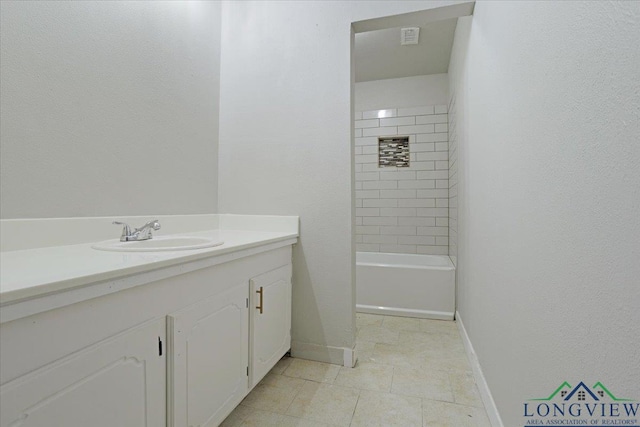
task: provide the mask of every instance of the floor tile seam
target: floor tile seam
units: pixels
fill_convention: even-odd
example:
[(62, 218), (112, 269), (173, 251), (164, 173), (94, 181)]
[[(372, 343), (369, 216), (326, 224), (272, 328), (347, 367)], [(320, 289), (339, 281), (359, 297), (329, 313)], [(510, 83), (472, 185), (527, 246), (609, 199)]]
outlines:
[[(245, 403), (244, 407), (245, 406), (251, 410), (252, 412), (259, 411), (267, 412), (276, 414), (280, 415), (284, 415), (282, 413), (269, 410), (257, 407), (254, 407), (250, 405), (246, 405)], [(246, 419), (248, 416), (242, 418), (242, 424)]]
[(449, 387), (449, 392), (450, 390), (451, 395), (455, 402), (455, 392), (453, 388), (453, 383), (451, 379), (451, 375), (448, 371), (446, 374), (447, 379), (447, 383)]
[[(356, 406), (355, 404), (351, 416), (352, 419), (355, 412), (355, 409), (359, 400), (362, 389), (355, 387), (348, 386), (335, 384), (328, 384), (335, 387), (341, 388), (353, 391), (357, 391), (357, 395)], [(320, 422), (316, 420), (311, 418), (300, 417), (297, 417), (295, 418), (299, 418), (310, 421), (318, 422)], [(327, 424), (333, 427), (339, 425), (333, 424)], [(315, 382), (311, 380), (307, 380), (305, 381), (313, 382)], [(293, 415), (285, 414), (288, 416), (292, 416), (293, 418)], [(293, 401), (292, 401), (289, 407), (293, 404)], [(318, 383), (321, 384), (326, 384), (328, 383)], [(287, 411), (287, 413), (289, 409), (288, 407)], [(350, 423), (351, 425), (351, 420)]]
[[(453, 403), (459, 404), (464, 406), (468, 406), (478, 408), (483, 408), (486, 412), (486, 408), (479, 395), (479, 393), (476, 389), (476, 392), (477, 398), (473, 400), (478, 401), (480, 406), (477, 406), (472, 404), (468, 404), (466, 405), (458, 401), (459, 399), (458, 394), (453, 390), (453, 386), (452, 385), (453, 396), (455, 401)], [(475, 384), (474, 382), (474, 386), (475, 388)]]
[[(393, 364), (385, 363), (378, 363), (374, 361), (365, 361), (364, 364), (374, 364), (384, 366), (388, 366), (392, 367), (394, 366)], [(349, 369), (357, 369), (357, 364), (356, 367), (352, 368), (346, 368)]]
[(420, 398), (420, 414), (421, 424), (420, 422), (421, 427), (424, 427), (424, 399), (422, 398)]
[[(434, 401), (440, 402), (447, 403), (455, 404), (455, 402), (451, 401), (433, 398), (428, 398), (421, 396), (410, 394), (403, 393), (399, 392), (389, 392), (392, 394), (399, 396), (408, 397), (412, 397)], [(452, 393), (452, 397), (453, 399), (453, 395)]]
[(296, 416), (285, 414), (283, 414), (282, 417), (294, 418), (294, 419), (298, 420), (307, 421), (311, 421), (315, 423), (319, 423), (324, 424), (331, 427), (335, 427), (333, 426), (335, 425), (322, 422), (315, 420), (310, 419)]
[[(281, 386), (274, 384), (263, 383), (262, 381), (267, 377), (265, 376), (256, 386), (256, 387), (261, 385), (265, 386), (269, 386), (280, 389), (288, 389), (299, 390), (305, 384), (301, 384), (299, 385), (294, 387), (286, 386)], [(287, 376), (282, 374), (274, 374), (272, 375), (277, 375), (288, 378), (294, 379), (298, 379), (302, 381), (306, 381), (307, 380), (303, 378)]]
[(484, 406), (485, 405), (481, 403), (479, 404), (483, 406), (477, 406), (476, 406), (472, 404), (467, 404), (456, 402), (451, 402), (453, 403), (462, 406), (470, 407), (475, 408), (482, 409), (486, 411), (486, 409)]
[[(259, 387), (266, 388), (266, 387), (275, 389), (280, 390), (292, 390), (297, 393), (297, 389), (301, 388), (302, 386), (297, 387), (299, 388), (284, 387), (278, 386), (271, 384), (259, 383), (246, 395), (248, 396), (255, 390)], [(244, 405), (247, 406), (249, 405)]]
[(350, 427), (353, 425), (353, 421), (355, 416), (355, 413), (357, 409), (359, 403), (360, 397), (360, 393), (359, 391), (358, 396), (356, 402), (356, 404), (353, 409), (350, 422), (349, 423), (349, 427)]
[[(338, 387), (356, 390), (359, 392), (362, 391), (383, 392), (385, 392), (384, 390), (375, 389), (369, 388), (364, 388), (355, 386), (333, 383), (335, 384), (330, 384), (337, 387)], [(388, 393), (390, 393), (390, 391), (385, 391)]]
[(303, 377), (296, 377), (288, 375), (282, 374), (282, 376), (286, 376), (288, 378), (301, 379), (301, 380), (314, 382), (322, 384), (334, 384), (335, 382), (335, 378), (330, 381), (320, 381)]
[[(256, 413), (255, 412), (255, 411), (266, 412), (266, 413), (276, 415), (281, 418), (284, 415), (279, 413), (262, 409), (251, 408), (254, 412), (252, 413)], [(241, 422), (239, 426), (240, 427), (244, 427), (246, 421), (248, 417), (247, 415)]]
[(434, 399), (422, 398), (423, 400), (428, 401), (439, 402), (449, 404), (460, 407), (472, 409), (482, 409), (486, 411), (485, 407), (480, 407), (476, 406), (463, 404), (461, 403), (451, 402)]
[[(304, 383), (296, 392), (296, 393), (291, 401), (287, 407), (287, 408), (285, 411), (284, 415), (288, 415), (288, 412), (296, 398), (299, 396), (300, 392), (304, 386)], [(304, 380), (305, 382), (309, 380)]]
[[(294, 394), (291, 400), (284, 412), (278, 412), (270, 410), (268, 410), (260, 408), (255, 408), (248, 405), (244, 405), (254, 410), (259, 410), (274, 413), (280, 415), (287, 415), (287, 413), (291, 405), (296, 398), (304, 385), (303, 383), (298, 389), (294, 389), (292, 390)], [(273, 389), (285, 390), (289, 390), (289, 388), (285, 387), (279, 387), (271, 385), (268, 386), (275, 388)], [(302, 381), (306, 381), (308, 380), (304, 380)]]

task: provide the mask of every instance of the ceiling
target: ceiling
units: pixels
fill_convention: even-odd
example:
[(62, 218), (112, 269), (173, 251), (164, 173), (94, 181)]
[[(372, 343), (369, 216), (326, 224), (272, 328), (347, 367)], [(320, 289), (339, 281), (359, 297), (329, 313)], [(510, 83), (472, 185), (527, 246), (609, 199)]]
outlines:
[(359, 33), (355, 34), (355, 77), (358, 82), (444, 73), (448, 71), (449, 62), (457, 20), (456, 18), (421, 24), (411, 25), (420, 27), (419, 43), (415, 45), (400, 46), (400, 28), (392, 28)]

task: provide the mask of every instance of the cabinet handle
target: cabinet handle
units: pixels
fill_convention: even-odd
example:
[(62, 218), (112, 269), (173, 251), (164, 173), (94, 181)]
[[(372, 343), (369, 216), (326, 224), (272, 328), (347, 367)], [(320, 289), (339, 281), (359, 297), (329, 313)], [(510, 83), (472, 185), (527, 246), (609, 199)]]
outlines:
[(261, 286), (259, 290), (256, 290), (256, 294), (257, 292), (260, 296), (260, 301), (259, 306), (256, 306), (256, 309), (259, 309), (261, 315), (263, 312), (263, 287)]

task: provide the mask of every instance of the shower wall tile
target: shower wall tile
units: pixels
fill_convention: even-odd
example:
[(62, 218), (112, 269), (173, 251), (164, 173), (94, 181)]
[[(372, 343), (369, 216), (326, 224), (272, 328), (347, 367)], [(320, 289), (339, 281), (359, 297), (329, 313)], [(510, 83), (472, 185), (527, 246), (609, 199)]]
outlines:
[(415, 121), (415, 125), (426, 124), (446, 124), (448, 119), (447, 118), (447, 114), (433, 114), (435, 115), (416, 116)]
[(364, 199), (363, 202), (363, 207), (375, 207), (394, 208), (398, 206), (398, 200), (394, 199)]
[[(449, 193), (450, 161), (449, 135), (450, 123), (445, 105), (393, 108), (360, 112), (356, 112), (355, 133), (356, 203), (356, 246), (358, 251), (430, 254), (444, 255), (449, 253), (450, 229), (453, 223), (449, 217), (449, 211), (452, 204)], [(378, 163), (378, 137), (395, 136), (409, 136), (409, 167), (380, 167)]]
[(369, 172), (365, 173), (356, 173), (356, 181), (377, 181), (381, 178), (379, 178), (379, 173), (377, 172)]
[(420, 152), (426, 152), (435, 151), (435, 143), (416, 143), (413, 148), (415, 153)]
[(431, 124), (425, 125), (403, 126), (398, 126), (398, 134), (419, 134), (434, 133), (435, 129), (435, 125)]
[(420, 189), (435, 189), (435, 180), (425, 180), (421, 179), (419, 180), (417, 179), (412, 181), (402, 181), (398, 182), (398, 188), (403, 189), (407, 188)]
[(368, 217), (362, 218), (364, 225), (384, 225), (388, 226), (403, 225), (417, 225), (415, 224), (405, 224), (399, 223), (399, 219), (396, 217)]
[(366, 111), (361, 113), (363, 119), (384, 118), (396, 117), (397, 115), (397, 110), (395, 109), (388, 109), (384, 110), (376, 110)]
[(429, 134), (418, 134), (417, 137), (417, 142), (447, 142), (448, 140), (448, 134), (446, 133), (433, 133)]
[(380, 197), (391, 198), (415, 198), (416, 196), (416, 190), (380, 190)]
[(415, 245), (389, 245), (381, 244), (380, 247), (380, 252), (387, 253), (410, 253), (408, 254), (416, 253), (417, 249)]
[(406, 217), (416, 217), (417, 213), (415, 208), (381, 208), (380, 213), (381, 216)]
[(355, 138), (355, 144), (356, 146), (375, 145), (377, 146), (377, 138), (373, 137), (358, 137), (360, 138)]
[(436, 226), (436, 218), (430, 217), (412, 217), (410, 218), (398, 218), (398, 225), (402, 226), (406, 225), (419, 226)]
[[(388, 136), (397, 135), (397, 127), (375, 127), (373, 128), (367, 128), (363, 129), (363, 136), (367, 137), (368, 136)], [(375, 142), (377, 145), (377, 140)]]
[[(416, 159), (419, 161), (448, 161), (448, 151), (433, 151), (435, 152), (425, 152), (417, 153)], [(444, 150), (444, 146), (440, 149)]]
[[(384, 181), (377, 180), (371, 181), (362, 182), (362, 189), (397, 189), (399, 186), (398, 181), (395, 180), (391, 181)], [(399, 181), (402, 182), (409, 182), (407, 181)], [(434, 188), (435, 186), (435, 180), (434, 182)]]
[(427, 115), (431, 115), (435, 114), (435, 106), (425, 106), (421, 107), (399, 108), (398, 111), (398, 116), (408, 116)]
[(380, 119), (380, 126), (393, 126), (416, 125), (416, 118), (413, 116), (409, 116), (407, 117), (403, 117), (383, 119)]
[(368, 128), (376, 127), (380, 127), (380, 124), (378, 119), (371, 119), (369, 120), (359, 120), (355, 121), (355, 129)]

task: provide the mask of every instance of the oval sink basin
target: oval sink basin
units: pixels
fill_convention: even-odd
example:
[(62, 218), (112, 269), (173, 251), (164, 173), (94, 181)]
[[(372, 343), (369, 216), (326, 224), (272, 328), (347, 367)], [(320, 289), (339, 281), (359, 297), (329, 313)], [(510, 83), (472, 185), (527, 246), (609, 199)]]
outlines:
[(191, 236), (156, 236), (151, 239), (140, 241), (121, 242), (120, 240), (115, 239), (97, 243), (91, 246), (94, 249), (107, 251), (128, 252), (145, 252), (168, 251), (190, 250), (207, 248), (221, 245), (225, 242), (203, 237)]

